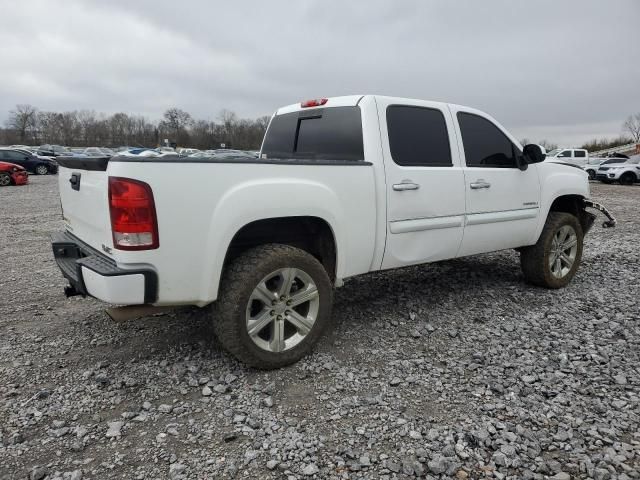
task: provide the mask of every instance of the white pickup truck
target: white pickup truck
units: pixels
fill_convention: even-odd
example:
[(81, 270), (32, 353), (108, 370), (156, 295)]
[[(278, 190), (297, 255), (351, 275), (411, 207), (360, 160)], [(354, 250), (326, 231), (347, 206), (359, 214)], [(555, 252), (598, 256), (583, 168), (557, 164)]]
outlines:
[(544, 161), (544, 150), (535, 144), (524, 147), (489, 115), (469, 107), (426, 101), (366, 95), (312, 100), (280, 108), (271, 120), (258, 158), (178, 157), (59, 158), (59, 183), (65, 230), (52, 238), (54, 257), (70, 284), (65, 293), (88, 295), (116, 305), (211, 305), (214, 328), (222, 346), (248, 364), (262, 368), (275, 368), (294, 362), (310, 351), (330, 322), (333, 287), (350, 277), (364, 273), (508, 249), (519, 249), (524, 278), (535, 285), (551, 288), (565, 287), (575, 274), (582, 256), (583, 238), (596, 217), (584, 208), (604, 208), (590, 202), (587, 175), (582, 169)]

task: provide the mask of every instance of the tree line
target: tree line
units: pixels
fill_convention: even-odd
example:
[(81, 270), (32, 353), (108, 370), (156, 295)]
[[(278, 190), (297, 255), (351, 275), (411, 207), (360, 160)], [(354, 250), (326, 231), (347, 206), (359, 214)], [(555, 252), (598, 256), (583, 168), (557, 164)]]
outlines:
[[(615, 138), (611, 138), (593, 139), (586, 142), (582, 145), (574, 148), (580, 148), (585, 149), (590, 152), (595, 152), (609, 149), (633, 143), (640, 143), (640, 113), (628, 117), (622, 125), (623, 134)], [(541, 145), (548, 151), (558, 148), (557, 144), (544, 140), (537, 142)], [(531, 142), (526, 138), (520, 141), (524, 145)], [(564, 145), (564, 147), (572, 147), (569, 145)]]
[[(119, 147), (124, 146), (156, 147), (166, 139), (180, 146), (203, 149), (218, 148), (223, 144), (228, 148), (251, 150), (259, 149), (269, 121), (267, 115), (254, 119), (241, 119), (233, 112), (222, 109), (216, 121), (194, 119), (191, 114), (178, 108), (168, 108), (160, 121), (153, 122), (142, 116), (119, 113), (108, 115), (87, 110), (61, 112), (41, 111), (34, 106), (22, 104), (10, 111), (4, 129), (0, 128), (0, 145), (21, 144), (33, 145), (58, 144), (72, 147), (101, 146)], [(623, 126), (624, 135), (613, 139), (593, 139), (579, 147), (592, 151), (604, 150), (633, 142), (640, 143), (640, 113), (628, 117)], [(556, 144), (541, 139), (539, 143), (549, 150), (557, 148)], [(530, 143), (526, 138), (521, 143)]]
[(154, 147), (163, 143), (165, 139), (180, 146), (204, 149), (219, 148), (222, 143), (228, 148), (251, 150), (259, 149), (270, 118), (265, 116), (254, 119), (241, 119), (233, 112), (226, 110), (221, 111), (216, 121), (196, 119), (186, 111), (176, 108), (167, 109), (160, 121), (151, 121), (144, 117), (121, 112), (110, 115), (89, 110), (78, 110), (63, 112), (42, 111), (31, 105), (21, 104), (10, 111), (4, 128), (0, 128), (0, 143), (5, 145), (16, 144), (32, 145), (57, 144), (71, 147), (104, 146), (115, 147), (126, 146)]

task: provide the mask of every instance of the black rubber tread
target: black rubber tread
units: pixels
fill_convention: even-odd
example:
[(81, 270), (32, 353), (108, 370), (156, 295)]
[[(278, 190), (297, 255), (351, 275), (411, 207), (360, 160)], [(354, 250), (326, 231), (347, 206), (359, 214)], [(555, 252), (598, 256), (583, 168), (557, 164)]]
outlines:
[(9, 178), (9, 182), (7, 186), (12, 184), (12, 180), (10, 174), (5, 172), (0, 172), (0, 176), (5, 176)]
[(631, 185), (637, 181), (637, 178), (634, 173), (630, 172), (625, 172), (620, 176), (619, 183), (622, 185)]
[[(230, 263), (222, 276), (218, 300), (213, 304), (212, 311), (213, 328), (218, 339), (224, 348), (238, 359), (250, 366), (262, 369), (275, 369), (294, 363), (309, 353), (330, 325), (333, 299), (332, 285), (325, 269), (317, 259), (305, 251), (288, 245), (276, 244), (267, 244), (250, 249)], [(262, 350), (252, 341), (247, 332), (245, 314), (248, 300), (257, 283), (270, 273), (284, 267), (298, 267), (312, 277), (318, 289), (320, 302), (318, 316), (312, 329), (305, 339), (292, 349), (277, 353)]]
[[(569, 284), (574, 276), (579, 266), (581, 260), (583, 248), (583, 231), (577, 218), (572, 214), (561, 212), (550, 212), (547, 218), (545, 225), (539, 238), (535, 245), (523, 248), (520, 253), (521, 267), (526, 281), (535, 285), (547, 288), (554, 289), (562, 288)], [(576, 258), (571, 270), (565, 277), (558, 279), (552, 275), (548, 262), (548, 256), (553, 236), (563, 225), (570, 225), (575, 229), (578, 240)]]

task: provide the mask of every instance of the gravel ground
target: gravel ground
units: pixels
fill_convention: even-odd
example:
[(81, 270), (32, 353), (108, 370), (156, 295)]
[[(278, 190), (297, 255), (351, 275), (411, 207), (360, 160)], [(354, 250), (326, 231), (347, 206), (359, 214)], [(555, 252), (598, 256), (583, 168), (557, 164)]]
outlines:
[(284, 370), (265, 372), (248, 369), (220, 350), (213, 338), (206, 310), (191, 309), (119, 324), (109, 320), (100, 301), (63, 297), (64, 281), (52, 259), (47, 237), (61, 227), (56, 177), (31, 177), (31, 186), (0, 189), (0, 255), (3, 260), (0, 281), (0, 479), (205, 478), (408, 478), (617, 479), (640, 478), (640, 283), (638, 254), (640, 188), (592, 184), (593, 197), (609, 206), (620, 222), (614, 231), (595, 227), (587, 238), (581, 270), (568, 288), (555, 292), (524, 285), (517, 254), (509, 251), (354, 278), (336, 292), (335, 326), (311, 356)]

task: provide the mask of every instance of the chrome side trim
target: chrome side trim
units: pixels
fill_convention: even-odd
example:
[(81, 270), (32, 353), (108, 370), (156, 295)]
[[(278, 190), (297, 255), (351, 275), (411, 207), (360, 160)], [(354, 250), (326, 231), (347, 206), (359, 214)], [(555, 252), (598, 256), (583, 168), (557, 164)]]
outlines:
[(449, 228), (462, 227), (464, 216), (459, 214), (458, 216), (436, 217), (416, 219), (393, 221), (389, 223), (389, 227), (392, 234), (396, 234), (413, 232), (429, 230)]
[(466, 225), (476, 225), (502, 222), (526, 219), (535, 218), (538, 214), (539, 208), (535, 208), (519, 209), (515, 210), (492, 212), (487, 213), (467, 214), (466, 217)]

